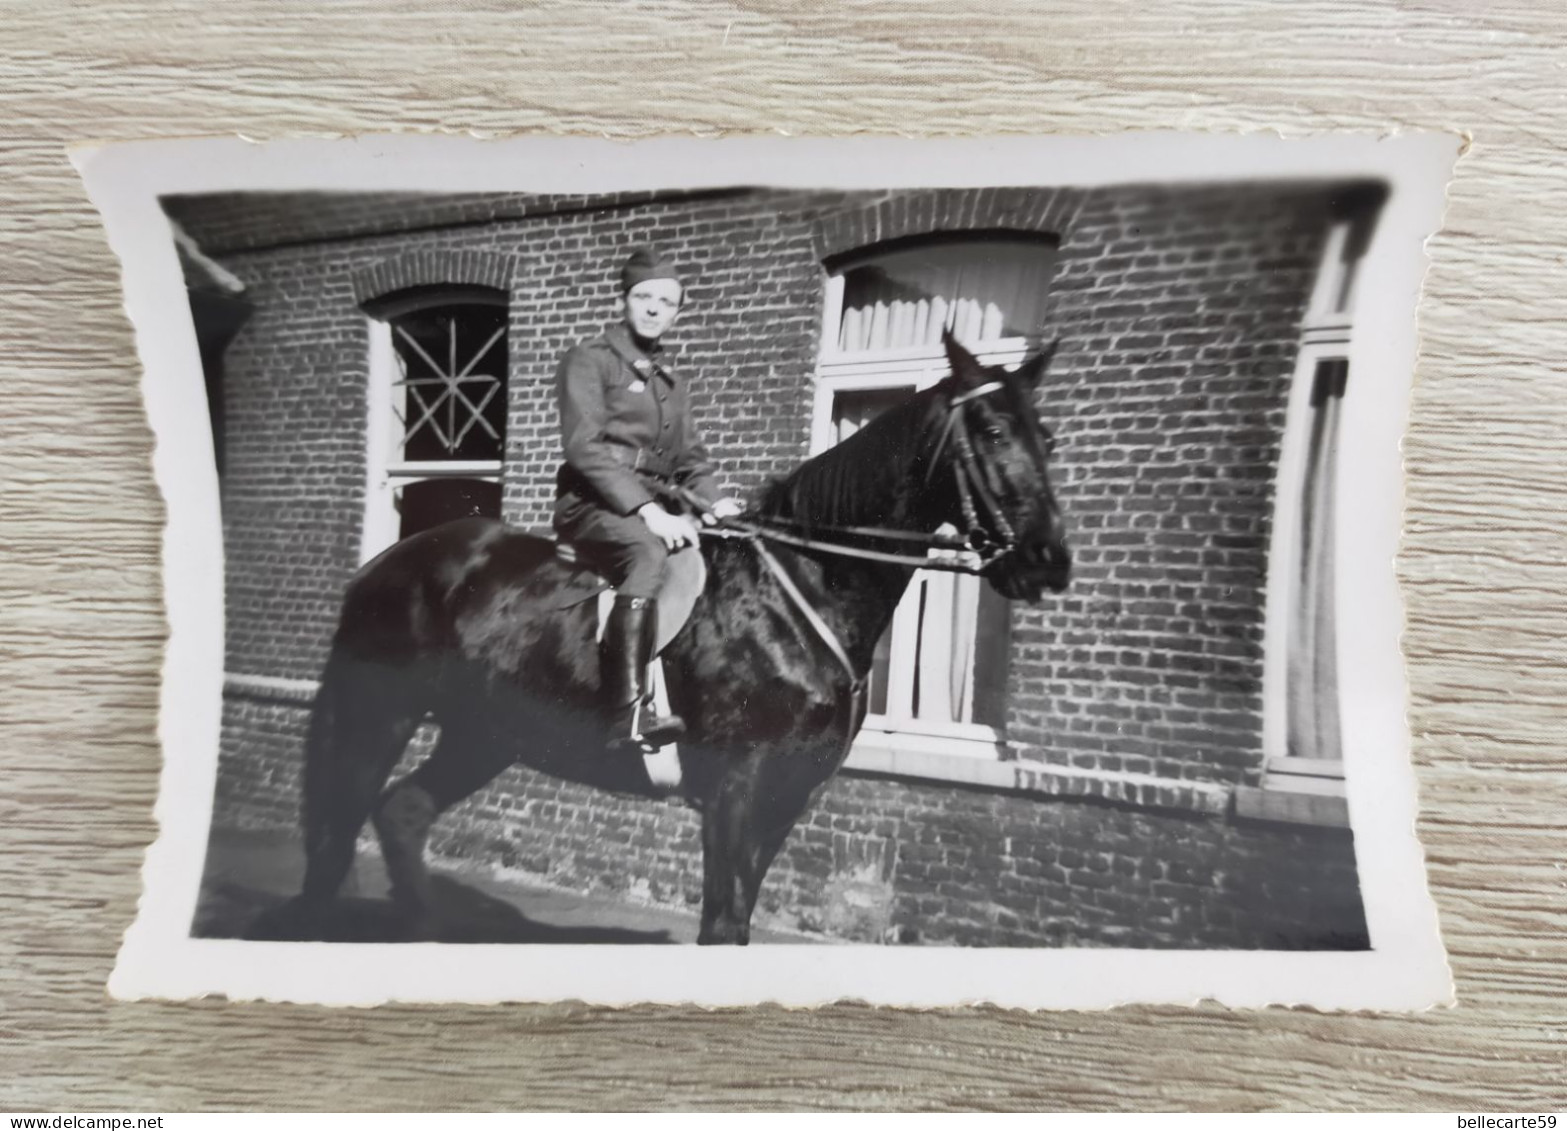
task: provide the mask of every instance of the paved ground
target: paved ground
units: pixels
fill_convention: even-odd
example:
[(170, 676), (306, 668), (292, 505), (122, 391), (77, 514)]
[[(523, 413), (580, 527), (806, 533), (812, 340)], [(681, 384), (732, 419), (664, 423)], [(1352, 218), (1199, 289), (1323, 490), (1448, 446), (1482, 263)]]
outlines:
[[(284, 904), (299, 891), (304, 859), (297, 837), (292, 833), (215, 830), (210, 848), (192, 934), (202, 937), (309, 938), (331, 941), (404, 941), (410, 937), (386, 897), (385, 873), (379, 858), (362, 852), (343, 894), (328, 916), (306, 925), (289, 919)], [(510, 878), (498, 879), (477, 868), (432, 868), (435, 887), (434, 939), (445, 942), (695, 944), (699, 925), (696, 914), (623, 902), (606, 895), (583, 895), (552, 890)], [(800, 936), (757, 930), (752, 942), (800, 944), (817, 940)]]

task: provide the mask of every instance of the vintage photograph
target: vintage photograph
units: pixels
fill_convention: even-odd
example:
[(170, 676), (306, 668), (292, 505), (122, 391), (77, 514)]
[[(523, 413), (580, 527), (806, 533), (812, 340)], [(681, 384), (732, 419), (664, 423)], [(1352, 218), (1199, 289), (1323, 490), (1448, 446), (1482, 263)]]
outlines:
[[(988, 964), (1108, 957), (1174, 962), (1167, 991), (1101, 986), (1095, 1003), (1225, 996), (1225, 965), (1258, 982), (1252, 1003), (1313, 1000), (1308, 965), (1269, 985), (1267, 961), (1338, 955), (1347, 983), (1403, 963), (1431, 1005), (1448, 989), (1415, 839), (1392, 568), (1399, 495), (1397, 439), (1411, 382), (1422, 239), (1438, 224), (1450, 138), (1323, 143), (1209, 138), (1214, 160), (1172, 166), (1152, 139), (1087, 140), (1021, 163), (976, 150), (966, 167), (904, 142), (905, 161), (856, 160), (852, 143), (763, 142), (764, 162), (718, 143), (694, 166), (624, 147), (554, 176), (519, 142), (483, 186), (424, 185), (412, 159), (352, 153), (347, 177), (246, 152), (218, 173), (150, 153), (165, 175), (131, 185), (152, 265), (141, 300), (174, 335), (164, 369), (126, 273), (159, 441), (204, 493), (191, 552), (214, 571), (201, 685), (189, 763), (169, 756), (161, 818), (186, 847), (181, 885), (145, 929), (193, 948), (212, 992), (334, 1000), (287, 984), (287, 970), (413, 969), (424, 954), (563, 954), (632, 945), (648, 990), (606, 989), (609, 1000), (705, 1000), (700, 972), (722, 967), (744, 982), (721, 1000), (1053, 1001), (1043, 980), (1009, 997), (981, 987)], [(376, 1000), (472, 995), (366, 973)], [(592, 996), (580, 980), (493, 987), (494, 998)], [(821, 992), (790, 983), (820, 962), (842, 968)], [(878, 966), (922, 979), (919, 993), (881, 990)], [(1376, 1003), (1324, 983), (1323, 1004)], [(743, 969), (707, 944), (750, 944)], [(156, 387), (181, 406), (160, 424)]]

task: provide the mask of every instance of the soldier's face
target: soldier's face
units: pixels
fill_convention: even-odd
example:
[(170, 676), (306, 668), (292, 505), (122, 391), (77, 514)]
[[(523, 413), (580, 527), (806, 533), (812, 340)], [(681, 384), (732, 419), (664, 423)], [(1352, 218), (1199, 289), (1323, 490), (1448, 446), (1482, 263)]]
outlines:
[(671, 279), (651, 279), (637, 284), (624, 297), (624, 314), (626, 323), (638, 336), (646, 340), (657, 340), (669, 329), (680, 312), (682, 297), (681, 283)]

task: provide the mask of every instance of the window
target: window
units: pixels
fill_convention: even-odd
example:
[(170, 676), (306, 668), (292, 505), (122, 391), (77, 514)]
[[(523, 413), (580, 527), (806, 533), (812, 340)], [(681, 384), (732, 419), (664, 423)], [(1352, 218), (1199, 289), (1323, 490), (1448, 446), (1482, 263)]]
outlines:
[(1333, 223), (1305, 318), (1276, 480), (1274, 522), (1270, 551), (1265, 653), (1264, 772), (1261, 789), (1242, 789), (1236, 796), (1241, 815), (1325, 825), (1346, 825), (1334, 598), (1339, 435), (1347, 395), (1351, 387), (1350, 348), (1354, 283), (1374, 218), (1374, 209)]
[(476, 515), (500, 518), (507, 403), (507, 309), (505, 292), (480, 287), (419, 288), (376, 303), (369, 310), (369, 421), (367, 505), (360, 559), (367, 560), (397, 540), (453, 519)]
[[(887, 408), (947, 375), (940, 334), (948, 327), (986, 364), (1017, 365), (1038, 342), (1043, 332), (1044, 304), (1057, 253), (1054, 240), (973, 235), (909, 243), (839, 262), (828, 279), (822, 355), (818, 369), (811, 447), (817, 453), (846, 438)], [(927, 752), (996, 758), (1003, 748), (1010, 624), (1007, 604), (977, 577), (932, 571), (917, 572), (877, 650), (871, 676), (869, 711), (859, 742)]]

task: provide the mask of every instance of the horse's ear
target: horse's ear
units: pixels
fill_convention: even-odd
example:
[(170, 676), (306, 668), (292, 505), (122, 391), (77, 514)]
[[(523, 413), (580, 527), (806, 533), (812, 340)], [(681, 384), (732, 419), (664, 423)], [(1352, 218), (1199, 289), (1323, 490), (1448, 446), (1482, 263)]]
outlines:
[(1037, 388), (1049, 366), (1061, 339), (1056, 338), (1020, 366), (1013, 376), (1031, 390)]
[(987, 375), (985, 369), (967, 349), (960, 344), (949, 328), (943, 330), (942, 339), (947, 355), (952, 373), (959, 383), (969, 387), (976, 387), (984, 382)]

